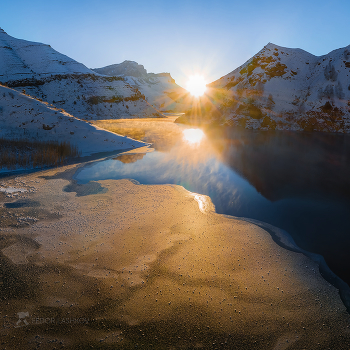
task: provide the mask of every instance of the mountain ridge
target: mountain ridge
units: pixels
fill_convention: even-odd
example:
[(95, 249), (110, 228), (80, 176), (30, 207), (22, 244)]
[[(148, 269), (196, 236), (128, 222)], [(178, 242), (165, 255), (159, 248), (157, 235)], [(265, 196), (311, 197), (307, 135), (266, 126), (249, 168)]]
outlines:
[(217, 100), (217, 109), (220, 114), (220, 122), (252, 129), (294, 130), (340, 132), (350, 132), (350, 45), (343, 48), (336, 49), (325, 55), (315, 56), (301, 49), (286, 48), (270, 43), (255, 55), (231, 72), (208, 85), (210, 89), (208, 95)]
[(138, 90), (136, 86), (132, 86), (122, 78), (113, 78), (101, 75), (89, 69), (84, 65), (52, 49), (50, 45), (28, 41), (11, 37), (2, 29), (0, 33), (0, 82), (21, 91), (24, 87), (27, 94), (31, 95), (53, 104), (58, 108), (63, 108), (69, 113), (82, 119), (113, 119), (143, 117), (159, 117), (163, 115), (145, 100), (145, 96)]
[(138, 89), (145, 97), (147, 101), (158, 109), (165, 112), (181, 112), (186, 110), (187, 105), (181, 101), (181, 97), (187, 96), (188, 92), (177, 84), (170, 73), (148, 73), (144, 66), (134, 61), (129, 61), (127, 60), (118, 64), (114, 64), (100, 68), (94, 68), (93, 71), (97, 73), (112, 77), (123, 77), (128, 84)]
[(71, 73), (72, 74), (92, 74), (93, 72), (84, 65), (53, 49), (50, 45), (21, 39), (14, 38), (1, 29), (0, 34), (0, 80), (5, 82), (13, 80), (17, 80), (23, 78), (33, 78), (37, 76), (46, 76)]
[[(231, 72), (208, 85), (207, 97), (203, 98), (200, 119), (212, 120), (220, 124), (244, 127), (249, 129), (322, 131), (333, 132), (350, 132), (350, 46), (333, 50), (328, 54), (316, 56), (302, 49), (282, 47), (269, 42), (255, 55)], [(78, 62), (56, 51), (49, 45), (13, 38), (0, 27), (0, 82), (21, 91), (24, 87), (27, 93), (64, 109), (71, 114), (82, 119), (111, 119), (145, 117), (161, 117), (163, 112), (187, 112), (187, 118), (191, 119), (193, 100), (185, 89), (177, 85), (169, 73), (148, 73), (144, 66), (134, 61), (126, 61), (100, 68), (90, 69)]]
[(146, 76), (147, 72), (143, 65), (141, 65), (134, 61), (126, 60), (121, 63), (109, 65), (101, 68), (95, 68), (91, 70), (93, 71), (100, 74), (110, 76), (130, 76), (139, 77)]

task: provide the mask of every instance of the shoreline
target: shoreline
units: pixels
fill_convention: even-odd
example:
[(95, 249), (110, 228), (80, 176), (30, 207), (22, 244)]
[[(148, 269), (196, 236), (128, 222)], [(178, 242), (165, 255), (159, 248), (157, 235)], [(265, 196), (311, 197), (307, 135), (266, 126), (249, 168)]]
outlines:
[(0, 179), (8, 177), (25, 175), (39, 172), (48, 170), (57, 169), (57, 170), (66, 166), (85, 163), (92, 161), (100, 160), (101, 161), (107, 158), (113, 157), (122, 153), (132, 151), (136, 151), (143, 148), (148, 148), (152, 145), (145, 143), (144, 147), (143, 145), (136, 148), (123, 149), (106, 152), (92, 153), (94, 154), (82, 156), (69, 159), (62, 165), (54, 166), (48, 166), (39, 168), (35, 168), (6, 170), (0, 168)]
[[(266, 230), (271, 236), (275, 243), (285, 249), (295, 252), (301, 253), (313, 261), (318, 264), (320, 273), (323, 278), (337, 289), (339, 292), (340, 297), (349, 314), (350, 314), (350, 288), (348, 284), (344, 281), (330, 269), (322, 255), (310, 252), (303, 249), (296, 244), (290, 234), (284, 230), (264, 222), (248, 218), (241, 218), (237, 217), (237, 219), (241, 219), (247, 222), (250, 222), (259, 226)], [(286, 242), (282, 241), (286, 239)]]
[[(68, 348), (73, 348), (73, 333), (84, 331), (86, 335), (85, 346), (98, 345), (97, 339), (106, 337), (116, 348), (138, 343), (146, 348), (153, 344), (160, 344), (164, 347), (195, 346), (206, 348), (213, 342), (226, 343), (226, 348), (273, 349), (286, 349), (289, 345), (296, 349), (313, 346), (326, 349), (331, 344), (350, 344), (348, 325), (350, 318), (335, 288), (325, 281), (318, 271), (318, 265), (301, 253), (289, 251), (276, 244), (267, 230), (247, 222), (215, 213), (209, 197), (193, 194), (177, 185), (136, 185), (128, 180), (103, 180), (80, 186), (79, 193), (63, 191), (72, 183), (72, 176), (80, 165), (72, 165), (9, 179), (7, 185), (27, 187), (29, 191), (10, 197), (0, 196), (1, 203), (14, 202), (24, 203), (27, 207), (6, 210), (18, 215), (25, 211), (32, 218), (42, 213), (38, 220), (18, 227), (0, 227), (7, 247), (2, 247), (2, 254), (16, 276), (21, 271), (28, 270), (23, 277), (28, 288), (28, 298), (18, 295), (9, 295), (7, 304), (2, 302), (2, 309), (8, 317), (2, 320), (8, 325), (0, 331), (9, 348), (15, 348), (13, 336), (24, 346), (36, 334), (41, 335), (43, 348), (51, 348), (44, 340), (53, 337), (64, 342)], [(50, 337), (48, 324), (32, 324), (26, 328), (14, 328), (18, 311), (27, 311), (31, 317), (56, 319), (69, 311), (71, 316), (89, 319), (90, 324), (71, 325), (68, 339), (61, 334), (63, 327), (57, 325)], [(108, 331), (98, 328), (98, 319), (114, 326)], [(28, 278), (33, 274), (33, 279), (38, 285), (32, 285)], [(144, 337), (134, 332), (143, 328)], [(164, 325), (171, 328), (165, 332)]]
[[(327, 264), (327, 263), (322, 255), (310, 252), (298, 246), (295, 242), (291, 234), (284, 230), (276, 226), (271, 225), (271, 224), (250, 218), (240, 217), (218, 213), (217, 214), (252, 223), (261, 227), (267, 231), (271, 236), (275, 243), (285, 249), (304, 254), (304, 255), (312, 260), (319, 265), (319, 269), (322, 276), (325, 280), (333, 285), (339, 292), (342, 301), (350, 315), (350, 287), (344, 280), (332, 271)], [(78, 172), (83, 170), (84, 166), (71, 177), (74, 179)], [(87, 183), (78, 181), (77, 184), (82, 184)], [(146, 183), (141, 183), (141, 185), (149, 185)], [(204, 196), (201, 193), (200, 196)]]
[[(336, 288), (339, 292), (340, 297), (349, 314), (350, 314), (350, 286), (331, 270), (328, 266), (322, 255), (310, 252), (299, 247), (294, 241), (291, 235), (284, 230), (264, 222), (250, 218), (239, 217), (217, 213), (218, 214), (257, 225), (267, 231), (276, 244), (285, 249), (304, 254), (304, 255), (312, 260), (319, 265), (320, 273), (324, 279)], [(109, 152), (97, 153), (87, 156), (72, 159), (64, 165), (33, 169), (23, 170), (16, 170), (6, 175), (6, 174), (0, 172), (0, 180), (20, 176), (24, 176), (35, 173), (51, 170), (58, 170), (70, 165), (74, 165), (78, 166), (76, 171), (71, 176), (72, 191), (76, 190), (80, 185), (87, 184), (77, 182), (74, 178), (77, 172), (78, 172), (90, 162), (96, 161), (100, 161), (131, 151), (139, 152), (139, 150), (145, 148), (149, 149), (151, 144), (141, 147)], [(136, 180), (130, 179), (126, 179), (133, 182), (134, 184), (147, 185), (138, 183)], [(204, 196), (206, 195), (199, 194), (199, 196)], [(190, 192), (186, 189), (183, 190)]]

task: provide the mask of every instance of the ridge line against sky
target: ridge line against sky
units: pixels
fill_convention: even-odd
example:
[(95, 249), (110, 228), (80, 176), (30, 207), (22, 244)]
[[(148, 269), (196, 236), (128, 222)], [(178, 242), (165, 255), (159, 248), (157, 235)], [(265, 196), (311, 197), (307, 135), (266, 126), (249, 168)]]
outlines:
[(10, 35), (17, 38), (49, 44), (56, 50), (91, 68), (98, 68), (128, 60), (135, 61), (144, 66), (147, 71), (155, 73), (169, 72), (179, 85), (184, 86), (190, 74), (203, 74), (207, 82), (211, 82), (232, 71), (258, 52), (269, 42), (285, 47), (300, 48), (314, 55), (319, 56), (350, 44), (348, 18), (350, 14), (350, 0), (336, 0), (332, 1), (298, 0), (292, 2), (272, 0), (268, 1), (251, 0), (248, 4), (242, 1), (221, 0), (214, 2), (205, 0), (199, 1), (178, 1), (166, 2), (157, 0), (141, 1), (85, 0), (52, 2), (44, 0), (11, 0), (1, 4), (0, 19), (0, 26)]

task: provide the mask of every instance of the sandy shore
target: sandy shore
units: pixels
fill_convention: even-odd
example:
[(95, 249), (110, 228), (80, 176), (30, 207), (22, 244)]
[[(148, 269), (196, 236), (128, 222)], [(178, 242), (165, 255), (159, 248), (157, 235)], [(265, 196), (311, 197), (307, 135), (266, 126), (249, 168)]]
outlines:
[(149, 186), (135, 184), (128, 180), (101, 181), (78, 186), (70, 180), (77, 167), (73, 165), (67, 167), (0, 181), (1, 188), (21, 188), (21, 192), (0, 192), (0, 272), (1, 308), (0, 341), (1, 349), (84, 349), (88, 348), (111, 349), (172, 349), (215, 348), (238, 349), (350, 349), (350, 319), (336, 289), (322, 278), (316, 264), (302, 254), (286, 250), (277, 245), (264, 229), (247, 222), (216, 214), (208, 197), (193, 194), (178, 186), (170, 185)]

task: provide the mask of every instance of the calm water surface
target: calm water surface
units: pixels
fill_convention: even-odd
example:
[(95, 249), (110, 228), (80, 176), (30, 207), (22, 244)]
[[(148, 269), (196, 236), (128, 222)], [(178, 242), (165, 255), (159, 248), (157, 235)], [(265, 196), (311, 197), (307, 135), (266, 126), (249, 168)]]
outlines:
[(257, 219), (281, 228), (289, 232), (300, 247), (306, 250), (323, 255), (330, 268), (350, 285), (350, 135), (336, 135), (283, 132), (264, 132), (241, 130), (207, 131), (201, 140), (192, 139), (184, 131), (187, 127), (175, 124), (170, 120), (164, 121), (117, 121), (108, 123), (117, 131), (152, 143), (153, 150), (145, 148), (121, 154), (114, 158), (89, 164), (77, 172), (75, 178), (80, 184), (95, 180), (132, 178), (143, 184), (175, 184), (180, 185), (191, 191), (210, 196), (218, 213)]

